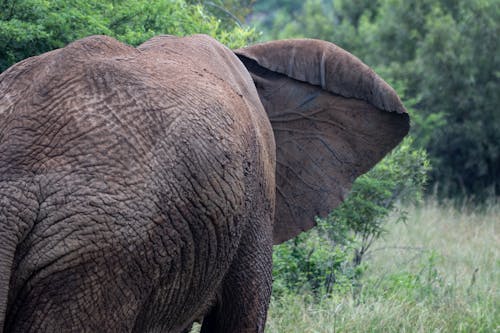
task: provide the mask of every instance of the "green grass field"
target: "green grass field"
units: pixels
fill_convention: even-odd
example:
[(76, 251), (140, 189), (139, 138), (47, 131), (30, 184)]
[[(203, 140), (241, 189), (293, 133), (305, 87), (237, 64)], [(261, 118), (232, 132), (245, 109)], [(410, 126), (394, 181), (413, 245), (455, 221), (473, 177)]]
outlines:
[(360, 288), (323, 299), (320, 303), (305, 295), (292, 295), (272, 299), (266, 332), (420, 332), (500, 332), (500, 203), (490, 204), (481, 210), (468, 207), (454, 208), (450, 205), (440, 205), (430, 202), (418, 208), (411, 208), (407, 224), (389, 223), (387, 227), (390, 231), (373, 245), (365, 260), (366, 268)]

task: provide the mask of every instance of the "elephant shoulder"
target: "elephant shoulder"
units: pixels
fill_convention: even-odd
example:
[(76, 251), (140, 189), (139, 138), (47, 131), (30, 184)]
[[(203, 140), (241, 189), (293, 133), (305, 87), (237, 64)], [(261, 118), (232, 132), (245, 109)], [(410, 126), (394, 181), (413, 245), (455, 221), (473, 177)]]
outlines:
[[(158, 36), (154, 37), (137, 47), (139, 51), (143, 52), (143, 57), (151, 59), (147, 62), (152, 63), (156, 62), (158, 67), (161, 67), (165, 59), (182, 64), (184, 72), (199, 72), (199, 74), (211, 76), (215, 84), (220, 83), (229, 87), (240, 95), (248, 96), (250, 94), (248, 90), (253, 88), (253, 82), (246, 69), (241, 62), (229, 48), (215, 39), (207, 35), (201, 34), (196, 34), (185, 37), (179, 37), (167, 35)], [(256, 97), (257, 93), (252, 91)]]

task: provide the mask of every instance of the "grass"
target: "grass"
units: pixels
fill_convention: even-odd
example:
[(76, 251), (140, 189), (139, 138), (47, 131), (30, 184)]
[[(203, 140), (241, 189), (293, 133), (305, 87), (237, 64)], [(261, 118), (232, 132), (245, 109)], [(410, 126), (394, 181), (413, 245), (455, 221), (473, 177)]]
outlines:
[(420, 207), (410, 209), (407, 224), (399, 224), (389, 221), (387, 227), (390, 231), (375, 243), (365, 259), (366, 268), (360, 288), (315, 301), (307, 295), (288, 295), (272, 299), (266, 331), (270, 333), (277, 332), (474, 332), (500, 332), (500, 203), (491, 203), (480, 210), (466, 205), (459, 208), (448, 205), (439, 205), (431, 201)]

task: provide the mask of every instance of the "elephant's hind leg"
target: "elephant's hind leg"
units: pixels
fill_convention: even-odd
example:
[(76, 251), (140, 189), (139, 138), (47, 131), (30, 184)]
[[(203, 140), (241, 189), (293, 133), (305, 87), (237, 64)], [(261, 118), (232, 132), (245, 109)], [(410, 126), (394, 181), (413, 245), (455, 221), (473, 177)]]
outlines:
[[(263, 231), (258, 232), (245, 233), (240, 244), (238, 251), (228, 273), (225, 277), (220, 291), (217, 298), (217, 303), (205, 317), (202, 326), (201, 333), (227, 333), (231, 332), (248, 333), (263, 332), (271, 293), (272, 277), (272, 238), (270, 230)], [(268, 229), (266, 225), (259, 226)]]
[[(14, 255), (14, 250), (10, 250), (8, 247), (5, 249), (0, 249), (0, 332), (3, 332), (5, 321), (6, 312), (8, 304), (9, 283), (11, 275), (12, 266)], [(3, 242), (1, 243), (6, 244), (5, 240), (0, 237)], [(5, 247), (7, 245), (2, 245)]]
[(8, 314), (9, 308), (13, 305), (8, 303), (10, 298), (17, 293), (17, 289), (10, 290), (11, 286), (17, 281), (10, 281), (16, 273), (14, 269), (16, 265), (15, 260), (16, 249), (32, 228), (35, 221), (39, 205), (35, 195), (29, 189), (29, 182), (16, 184), (11, 184), (0, 180), (0, 332), (8, 331), (7, 326), (9, 322)]

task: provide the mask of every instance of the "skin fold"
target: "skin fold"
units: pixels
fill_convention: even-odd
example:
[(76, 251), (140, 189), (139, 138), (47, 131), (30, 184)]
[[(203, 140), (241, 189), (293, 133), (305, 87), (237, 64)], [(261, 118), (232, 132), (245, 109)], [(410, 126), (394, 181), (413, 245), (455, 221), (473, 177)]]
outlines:
[(314, 226), (314, 216), (325, 214), (341, 202), (355, 178), (368, 170), (401, 140), (408, 131), (408, 117), (396, 93), (360, 60), (330, 43), (312, 40), (291, 40), (266, 43), (233, 52), (206, 35), (186, 37), (158, 36), (134, 49), (106, 36), (91, 36), (54, 51), (19, 62), (0, 75), (0, 332), (187, 332), (194, 321), (202, 319), (202, 332), (263, 332), (271, 292), (272, 246)]

